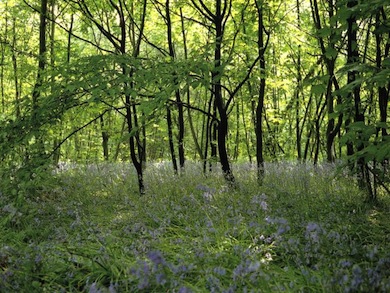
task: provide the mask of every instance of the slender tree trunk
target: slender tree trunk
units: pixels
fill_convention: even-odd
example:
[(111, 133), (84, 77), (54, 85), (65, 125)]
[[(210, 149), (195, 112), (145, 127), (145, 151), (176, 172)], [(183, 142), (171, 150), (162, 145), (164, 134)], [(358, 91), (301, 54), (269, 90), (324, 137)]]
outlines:
[(20, 97), (19, 78), (18, 67), (16, 53), (17, 44), (16, 35), (16, 20), (17, 19), (13, 18), (13, 24), (12, 31), (13, 29), (12, 46), (12, 59), (14, 78), (15, 98), (15, 109), (16, 117), (19, 118), (21, 113), (20, 104)]
[[(347, 64), (353, 64), (359, 62), (359, 51), (357, 35), (358, 27), (356, 16), (353, 11), (350, 16), (347, 20), (348, 27), (347, 32)], [(357, 167), (358, 177), (360, 187), (367, 190), (370, 199), (373, 199), (374, 195), (373, 196), (370, 179), (368, 172), (368, 167), (365, 162), (363, 157), (359, 157), (357, 161)], [(364, 122), (364, 114), (363, 109), (361, 103), (360, 90), (360, 86), (355, 85), (349, 94), (348, 100), (353, 101), (354, 115), (354, 122)], [(348, 84), (353, 84), (356, 80), (358, 76), (358, 72), (354, 70), (350, 70), (347, 77), (348, 79)], [(359, 151), (363, 150), (364, 146), (361, 135), (359, 132), (356, 143), (356, 150)], [(352, 10), (358, 5), (358, 1), (354, 0), (348, 0), (347, 7)]]
[[(139, 134), (139, 130), (137, 112), (136, 106), (132, 99), (130, 95), (126, 95), (126, 113), (128, 128), (129, 133), (133, 132), (135, 126), (136, 131), (135, 135), (130, 136), (130, 153), (133, 164), (137, 172), (138, 178), (139, 191), (141, 195), (145, 193), (145, 189), (143, 177), (143, 164), (145, 157), (145, 144), (142, 144)], [(140, 24), (138, 37), (136, 39), (135, 27), (135, 23), (132, 21), (131, 32), (134, 41), (132, 56), (134, 57), (138, 57), (140, 51), (140, 47), (142, 39), (145, 23), (147, 0), (143, 0), (143, 7), (141, 24)], [(123, 27), (122, 35), (126, 34), (125, 20), (123, 17), (122, 22), (122, 29)], [(134, 72), (129, 72), (130, 78), (131, 78)], [(133, 88), (134, 86), (133, 82), (131, 82), (130, 87)], [(136, 152), (136, 145), (137, 143), (138, 158)], [(125, 45), (125, 38), (122, 38), (124, 43)], [(133, 11), (133, 5), (132, 7), (132, 13)], [(134, 120), (134, 126), (133, 123), (133, 118)]]
[(256, 137), (256, 148), (257, 170), (257, 176), (259, 184), (262, 184), (264, 173), (263, 141), (262, 114), (264, 110), (264, 103), (266, 82), (265, 75), (266, 66), (265, 57), (266, 45), (264, 40), (264, 36), (265, 28), (263, 20), (263, 1), (255, 0), (257, 10), (258, 24), (258, 29), (257, 27), (258, 34), (257, 47), (260, 58), (259, 62), (260, 74), (259, 96), (256, 108), (256, 125), (255, 129)]
[(167, 121), (168, 135), (169, 145), (172, 163), (175, 175), (176, 174), (178, 174), (178, 169), (175, 152), (174, 144), (173, 140), (172, 123), (171, 111), (169, 107), (169, 105), (167, 105)]
[[(0, 78), (1, 98), (1, 105), (2, 107), (0, 113), (5, 113), (5, 90), (4, 85), (5, 85), (4, 81), (5, 75), (4, 76), (4, 71), (5, 65), (4, 67), (5, 61), (5, 44), (4, 42), (0, 42), (1, 53), (0, 68)], [(6, 1), (5, 6), (5, 12), (6, 10), (5, 17), (5, 24), (4, 33), (7, 37), (8, 33), (8, 4)]]
[[(192, 119), (191, 110), (188, 106), (187, 111), (188, 121), (192, 137), (194, 141), (196, 151), (202, 161), (204, 160), (203, 153), (196, 134), (194, 124)], [(182, 8), (181, 6), (180, 9), (181, 31), (181, 34), (182, 32), (183, 42), (184, 56), (185, 60), (188, 60), (188, 56), (187, 41), (184, 23), (184, 18)], [(186, 88), (186, 92), (187, 104), (191, 106), (191, 101), (190, 96), (191, 98), (190, 88), (188, 85)], [(183, 157), (184, 159), (184, 154)]]
[[(175, 91), (176, 102), (178, 111), (178, 147), (179, 161), (180, 169), (183, 170), (185, 162), (184, 145), (184, 116), (183, 103), (182, 103), (180, 90), (177, 88)], [(170, 0), (166, 0), (166, 6), (165, 4), (166, 11), (167, 33), (167, 38), (169, 50), (169, 54), (173, 61), (176, 58), (174, 49), (174, 45), (172, 39), (172, 25), (170, 13)], [(177, 81), (175, 78), (174, 82), (177, 83)], [(176, 76), (176, 73), (173, 74)]]
[[(380, 122), (385, 123), (387, 122), (388, 100), (389, 100), (389, 90), (384, 86), (379, 86), (378, 93), (379, 99), (378, 99), (380, 115)], [(383, 39), (383, 35), (379, 32), (375, 34), (376, 44), (376, 63), (378, 70), (382, 70), (382, 50), (381, 50)], [(381, 26), (381, 15), (383, 16), (383, 20), (386, 21), (386, 16), (383, 7), (376, 13), (376, 23), (375, 25), (377, 30), (379, 30)], [(387, 41), (386, 48), (383, 58), (384, 59), (388, 57), (390, 46), (390, 41)], [(382, 127), (381, 129), (382, 139), (388, 135), (386, 127)], [(390, 32), (388, 36), (390, 39)]]
[(219, 157), (222, 168), (226, 181), (232, 184), (235, 180), (234, 176), (231, 169), (228, 157), (226, 144), (226, 140), (228, 132), (228, 118), (222, 95), (221, 72), (220, 74), (221, 68), (222, 48), (221, 48), (223, 37), (223, 24), (224, 18), (222, 14), (222, 10), (221, 0), (216, 0), (216, 8), (215, 23), (216, 33), (214, 57), (215, 66), (212, 75), (213, 85), (215, 100), (216, 107), (218, 111), (220, 121), (218, 125), (218, 149)]
[[(327, 74), (329, 77), (326, 90), (327, 111), (328, 121), (326, 132), (326, 156), (328, 162), (334, 162), (335, 159), (334, 142), (336, 136), (339, 131), (342, 124), (343, 114), (339, 115), (337, 124), (335, 123), (334, 114), (334, 104), (333, 85), (338, 91), (338, 84), (334, 73), (337, 56), (337, 53), (335, 39), (335, 33), (334, 28), (330, 28), (330, 33), (327, 39), (327, 44), (325, 37), (317, 36), (321, 51), (327, 70)], [(318, 32), (322, 31), (322, 25), (317, 0), (311, 0), (312, 17)], [(328, 18), (332, 19), (336, 10), (334, 0), (329, 0), (327, 3)], [(338, 103), (341, 103), (341, 98), (338, 98)], [(331, 56), (329, 56), (328, 52), (333, 52)]]
[[(301, 102), (300, 100), (301, 84), (302, 80), (301, 67), (301, 45), (298, 46), (297, 57), (297, 62), (296, 66), (297, 74), (297, 83), (296, 90), (295, 103), (296, 111), (295, 115), (296, 133), (296, 138), (297, 156), (298, 160), (302, 160), (302, 149), (301, 142), (302, 132), (300, 128), (300, 106)], [(297, 14), (297, 25), (299, 30), (301, 30), (300, 7), (300, 0), (296, 0)]]
[(212, 83), (212, 93), (214, 97), (215, 108), (218, 114), (219, 120), (217, 128), (218, 133), (217, 138), (218, 145), (217, 145), (220, 163), (221, 163), (223, 173), (226, 180), (229, 184), (234, 184), (235, 180), (229, 161), (226, 142), (228, 131), (228, 120), (227, 107), (223, 98), (222, 91), (222, 84), (221, 80), (222, 74), (222, 45), (224, 33), (224, 27), (228, 18), (230, 17), (230, 6), (232, 3), (228, 1), (216, 0), (214, 5), (215, 9), (215, 13), (208, 9), (204, 1), (203, 0), (195, 1), (197, 0), (192, 0), (192, 2), (199, 12), (209, 20), (215, 28), (214, 65), (211, 73)]
[[(55, 28), (56, 24), (54, 20), (55, 20), (55, 0), (51, 0), (50, 3), (50, 17), (52, 21), (50, 24), (50, 67), (53, 68), (55, 67), (56, 58), (55, 57), (55, 35), (56, 31)], [(54, 137), (53, 142), (53, 149), (56, 149), (53, 153), (53, 157), (52, 158), (54, 167), (55, 165), (56, 167), (59, 163), (61, 155), (61, 148), (60, 141), (61, 143), (60, 135), (62, 134), (58, 134)], [(55, 80), (53, 75), (51, 78), (51, 88), (50, 90), (52, 94), (56, 94), (54, 92), (54, 84)]]
[(108, 146), (109, 136), (107, 131), (106, 128), (104, 117), (104, 115), (101, 115), (100, 118), (100, 125), (101, 129), (102, 141), (103, 157), (105, 161), (108, 161), (109, 159), (109, 150)]
[[(210, 173), (212, 171), (213, 163), (217, 162), (218, 142), (217, 138), (218, 134), (218, 123), (214, 118), (210, 120), (209, 129), (210, 139), (209, 137), (210, 143), (210, 154), (209, 169)], [(213, 107), (213, 117), (217, 117), (216, 105), (215, 107), (215, 102), (214, 100)], [(214, 97), (210, 98), (213, 99), (213, 98)]]
[(118, 156), (119, 156), (122, 138), (126, 129), (126, 119), (124, 119), (122, 123), (120, 134), (120, 140), (117, 144), (115, 150), (112, 160), (115, 162), (118, 160)]
[[(38, 64), (37, 75), (35, 83), (32, 94), (32, 125), (39, 125), (40, 121), (38, 121), (39, 101), (41, 94), (43, 82), (44, 82), (43, 73), (46, 67), (46, 55), (47, 51), (46, 40), (47, 16), (48, 10), (48, 0), (41, 0), (40, 14), (39, 37), (39, 45)], [(45, 153), (43, 138), (38, 126), (35, 134), (34, 153), (34, 158), (40, 158)], [(28, 161), (30, 157), (27, 149), (26, 157), (26, 161)], [(43, 163), (41, 159), (38, 163), (40, 165)]]
[[(211, 139), (212, 141), (211, 130), (211, 115), (207, 115), (207, 119), (204, 119), (207, 121), (203, 121), (202, 134), (202, 140), (200, 141), (204, 141), (204, 154), (203, 169), (203, 173), (206, 174), (207, 170), (208, 149), (210, 143), (210, 145), (212, 144)], [(211, 112), (213, 101), (213, 95), (209, 100), (207, 104), (207, 113), (211, 114)]]
[(240, 138), (240, 104), (238, 103), (236, 103), (236, 131), (234, 147), (233, 155), (233, 159), (236, 160), (237, 160), (239, 156), (239, 152), (240, 148), (239, 146)]
[[(46, 43), (46, 38), (47, 16), (47, 12), (48, 0), (41, 0), (40, 15), (39, 38), (39, 42), (38, 69), (36, 81), (33, 91), (32, 100), (33, 108), (36, 112), (38, 105), (38, 101), (41, 94), (41, 87), (43, 83), (43, 79), (42, 74), (45, 69), (46, 65), (46, 54), (47, 50)], [(35, 118), (37, 117), (32, 117)]]
[(248, 127), (246, 122), (246, 118), (244, 106), (244, 101), (245, 100), (241, 99), (241, 113), (240, 117), (242, 118), (242, 123), (244, 130), (245, 143), (247, 154), (250, 164), (252, 164), (252, 157), (250, 145), (250, 135), (248, 129)]

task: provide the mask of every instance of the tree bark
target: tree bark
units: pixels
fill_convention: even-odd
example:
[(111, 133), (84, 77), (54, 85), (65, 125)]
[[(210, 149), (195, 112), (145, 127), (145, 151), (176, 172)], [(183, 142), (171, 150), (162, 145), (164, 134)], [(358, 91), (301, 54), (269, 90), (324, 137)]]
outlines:
[[(176, 103), (178, 111), (178, 149), (179, 161), (180, 169), (183, 170), (185, 162), (184, 143), (184, 113), (183, 106), (181, 98), (181, 94), (179, 88), (175, 88), (175, 93)], [(166, 11), (167, 33), (167, 38), (169, 50), (169, 54), (172, 60), (176, 59), (172, 37), (172, 26), (170, 10), (170, 0), (166, 0)], [(173, 82), (177, 83), (176, 77)], [(176, 76), (176, 73), (173, 74)]]
[(266, 45), (264, 39), (264, 35), (265, 29), (263, 15), (263, 1), (255, 0), (256, 8), (257, 8), (258, 26), (257, 31), (258, 35), (257, 46), (258, 53), (260, 57), (259, 61), (260, 75), (259, 96), (256, 108), (256, 123), (255, 127), (256, 139), (256, 149), (257, 171), (257, 175), (258, 183), (262, 184), (265, 172), (264, 168), (263, 145), (263, 137), (262, 118), (262, 114), (264, 110), (264, 105), (265, 93), (266, 81), (265, 74), (266, 66), (265, 57)]
[(108, 161), (109, 159), (109, 150), (108, 146), (109, 136), (105, 126), (104, 115), (101, 115), (100, 118), (101, 133), (102, 137), (102, 141), (103, 157), (105, 161)]
[(167, 119), (168, 137), (169, 145), (171, 157), (171, 159), (175, 175), (176, 174), (178, 174), (178, 169), (175, 152), (174, 144), (173, 140), (172, 123), (171, 111), (169, 107), (169, 105), (167, 105)]
[[(211, 11), (204, 2), (203, 0), (199, 0), (200, 7), (196, 0), (192, 0), (193, 4), (202, 15), (211, 22), (214, 27), (215, 32), (214, 47), (214, 65), (211, 72), (213, 101), (219, 117), (217, 128), (217, 148), (219, 156), (219, 159), (225, 179), (229, 184), (234, 185), (235, 179), (230, 164), (228, 156), (226, 138), (227, 140), (228, 128), (228, 119), (227, 108), (222, 93), (222, 83), (221, 79), (223, 70), (222, 65), (222, 45), (224, 34), (224, 27), (226, 22), (230, 15), (231, 2), (225, 1), (222, 5), (222, 0), (215, 0), (215, 12)], [(210, 124), (214, 126), (214, 121)]]
[[(301, 45), (298, 45), (297, 58), (296, 71), (297, 69), (297, 82), (295, 100), (296, 106), (295, 104), (296, 110), (295, 116), (296, 124), (296, 138), (297, 156), (298, 160), (302, 160), (302, 148), (301, 144), (302, 132), (300, 128), (300, 100), (301, 84), (302, 80), (301, 67)], [(301, 30), (300, 8), (300, 1), (298, 0), (296, 1), (297, 13), (297, 25), (299, 30)]]
[[(389, 90), (384, 86), (378, 86), (378, 99), (380, 115), (380, 122), (386, 123), (387, 119), (388, 104), (389, 96)], [(376, 44), (376, 65), (378, 70), (382, 70), (382, 48), (381, 50), (383, 39), (383, 35), (378, 32), (375, 34)], [(381, 27), (381, 15), (384, 22), (386, 20), (386, 16), (383, 7), (381, 7), (376, 14), (376, 21), (375, 25), (377, 30)], [(384, 54), (383, 59), (387, 58), (389, 54), (390, 43), (388, 40)], [(381, 130), (382, 138), (388, 135), (386, 127), (382, 127)], [(390, 32), (388, 36), (390, 39)], [(389, 84), (390, 86), (390, 81)]]

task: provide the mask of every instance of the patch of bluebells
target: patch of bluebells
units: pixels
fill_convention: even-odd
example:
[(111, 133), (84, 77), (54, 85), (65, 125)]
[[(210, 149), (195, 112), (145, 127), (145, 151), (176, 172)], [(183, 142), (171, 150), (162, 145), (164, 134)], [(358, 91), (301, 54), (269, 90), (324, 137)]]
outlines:
[(107, 288), (106, 288), (98, 283), (96, 282), (94, 282), (89, 286), (88, 291), (90, 293), (117, 293), (118, 291), (118, 284), (110, 283), (109, 287)]
[(167, 288), (184, 290), (181, 292), (192, 292), (190, 291), (184, 291), (189, 289), (181, 286), (182, 280), (186, 279), (188, 275), (192, 273), (196, 267), (196, 266), (190, 263), (187, 263), (183, 260), (179, 259), (176, 264), (167, 261), (160, 250), (148, 251), (146, 260), (138, 260), (135, 266), (131, 267), (130, 273), (131, 277), (129, 281), (134, 284), (134, 290), (146, 291), (152, 288)]
[[(278, 245), (278, 255), (283, 256), (286, 264), (292, 263), (295, 267), (300, 268), (302, 274), (308, 283), (315, 284), (319, 282), (318, 275), (314, 272), (320, 272), (323, 267), (330, 271), (330, 275), (321, 274), (322, 284), (331, 291), (344, 292), (390, 292), (390, 253), (385, 257), (379, 257), (378, 247), (366, 248), (366, 253), (363, 252), (364, 248), (358, 248), (358, 245), (346, 235), (333, 230), (327, 231), (321, 224), (314, 222), (308, 222), (304, 227), (303, 233), (301, 237), (293, 236), (279, 238)], [(285, 223), (277, 219), (266, 219), (270, 223)], [(334, 255), (333, 259), (329, 256)]]
[(196, 189), (202, 191), (202, 195), (205, 202), (209, 202), (213, 199), (215, 192), (216, 194), (216, 190), (215, 188), (211, 188), (208, 186), (202, 184), (198, 184), (196, 187)]
[[(390, 257), (383, 257), (383, 252), (379, 253), (377, 247), (368, 250), (358, 260), (355, 256), (362, 252), (362, 248), (357, 249), (345, 232), (332, 230), (330, 225), (314, 222), (306, 222), (301, 225), (295, 225), (290, 219), (274, 216), (270, 207), (272, 203), (263, 192), (241, 201), (228, 203), (221, 219), (210, 213), (210, 217), (190, 218), (187, 208), (200, 204), (197, 198), (190, 192), (180, 200), (163, 202), (157, 211), (170, 211), (166, 214), (154, 214), (156, 210), (152, 209), (147, 214), (147, 220), (136, 217), (122, 226), (120, 220), (116, 224), (122, 228), (118, 232), (126, 241), (120, 250), (134, 265), (129, 269), (128, 262), (122, 272), (129, 270), (118, 283), (110, 283), (109, 287), (104, 286), (97, 281), (87, 283), (83, 291), (88, 292), (123, 292), (124, 288), (133, 292), (177, 292), (186, 293), (193, 292), (189, 284), (196, 284), (195, 292), (206, 290), (210, 292), (250, 292), (254, 288), (266, 288), (268, 282), (275, 291), (300, 291), (299, 279), (278, 285), (278, 274), (272, 271), (273, 266), (280, 264), (287, 273), (286, 276), (299, 273), (307, 283), (317, 289), (319, 283), (324, 284), (329, 292), (369, 292), (390, 292)], [(93, 228), (94, 223), (85, 224), (81, 219), (84, 215), (78, 213), (76, 204), (72, 204), (67, 208), (58, 209), (59, 216), (67, 216), (71, 229), (55, 229), (52, 238), (64, 243), (79, 241), (80, 246), (98, 238), (103, 229)], [(32, 269), (41, 270), (41, 265), (48, 260), (43, 258), (41, 249), (28, 256), (22, 256), (17, 264), (15, 256), (7, 261), (5, 272), (0, 270), (1, 282), (6, 279), (10, 283), (18, 269), (28, 262)], [(210, 207), (209, 203), (213, 200), (213, 211), (218, 202), (224, 195), (215, 189), (204, 185), (199, 185), (195, 188), (200, 191), (200, 197), (205, 209)], [(62, 277), (72, 284), (83, 282), (79, 273), (85, 269), (99, 281), (102, 277), (83, 264), (81, 260), (76, 263), (80, 266), (63, 273)], [(170, 258), (158, 249), (161, 243), (165, 245), (169, 243), (180, 251), (170, 251)], [(124, 199), (126, 208), (132, 210), (137, 208), (137, 199)], [(94, 237), (76, 236), (70, 233), (77, 229), (86, 227), (85, 231)], [(110, 244), (103, 238), (99, 241), (103, 246), (98, 252), (103, 259), (108, 251), (103, 247)], [(194, 237), (193, 243), (186, 238), (181, 236), (192, 233)], [(110, 261), (118, 261), (117, 266), (123, 269), (120, 259), (113, 257)], [(92, 167), (93, 172), (108, 172), (103, 168), (97, 169)], [(229, 239), (233, 243), (227, 244), (217, 237)], [(11, 287), (17, 293), (19, 283)], [(104, 278), (112, 277), (114, 272), (109, 272)], [(175, 254), (187, 256), (179, 259)], [(220, 222), (225, 223), (221, 232)], [(3, 256), (0, 252), (0, 263)], [(290, 172), (295, 170), (293, 165)], [(352, 250), (353, 256), (349, 255)]]
[(267, 196), (263, 193), (260, 195), (256, 195), (251, 199), (251, 203), (260, 207), (261, 210), (265, 212), (269, 210), (269, 209), (266, 199), (267, 201)]
[(334, 269), (334, 272), (330, 282), (333, 288), (342, 288), (343, 292), (390, 292), (390, 253), (388, 256), (373, 260), (359, 263), (354, 263), (353, 260), (340, 260)]
[(275, 218), (267, 216), (265, 219), (266, 223), (270, 224), (271, 225), (276, 226), (277, 229), (274, 235), (275, 238), (279, 238), (284, 234), (291, 230), (290, 224), (289, 223), (287, 219), (283, 218), (278, 218), (280, 217)]

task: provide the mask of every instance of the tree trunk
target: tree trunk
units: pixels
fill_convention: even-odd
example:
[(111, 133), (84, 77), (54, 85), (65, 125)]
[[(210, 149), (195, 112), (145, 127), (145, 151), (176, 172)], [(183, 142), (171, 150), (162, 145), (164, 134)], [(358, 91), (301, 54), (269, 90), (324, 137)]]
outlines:
[[(351, 12), (351, 14), (347, 20), (348, 27), (347, 32), (347, 64), (359, 63), (359, 51), (357, 35), (358, 27), (356, 16), (354, 12)], [(363, 189), (367, 190), (369, 198), (373, 200), (373, 196), (370, 179), (368, 172), (368, 166), (363, 157), (359, 157), (357, 161), (357, 167), (359, 186)], [(364, 112), (361, 104), (360, 89), (360, 85), (355, 85), (349, 94), (348, 99), (349, 100), (353, 101), (354, 115), (354, 122), (364, 122)], [(350, 70), (347, 77), (349, 85), (355, 82), (359, 73), (355, 70)], [(364, 146), (360, 132), (357, 132), (358, 136), (356, 142), (356, 150), (359, 151), (363, 150)], [(348, 0), (346, 7), (352, 11), (358, 4), (358, 1), (354, 0)]]
[(15, 97), (15, 113), (17, 118), (19, 118), (21, 114), (20, 105), (20, 94), (19, 80), (18, 67), (16, 53), (17, 44), (16, 41), (16, 20), (17, 19), (13, 18), (13, 25), (12, 50), (12, 60), (14, 77)]
[(214, 93), (216, 108), (218, 111), (220, 121), (218, 125), (218, 149), (219, 157), (222, 168), (223, 173), (225, 178), (228, 183), (233, 184), (235, 180), (234, 176), (231, 169), (228, 157), (226, 144), (226, 140), (228, 132), (228, 118), (222, 95), (221, 72), (221, 65), (222, 51), (221, 47), (224, 33), (223, 28), (223, 20), (221, 0), (216, 0), (216, 4), (215, 25), (216, 33), (214, 57), (214, 69), (212, 73), (212, 77)]
[(102, 140), (103, 156), (105, 161), (108, 161), (109, 159), (109, 150), (108, 146), (109, 136), (107, 131), (106, 130), (105, 122), (104, 119), (104, 115), (101, 115), (100, 118), (100, 122), (101, 130)]
[[(298, 45), (297, 58), (296, 71), (297, 69), (297, 78), (296, 93), (295, 97), (296, 109), (295, 117), (296, 123), (296, 138), (297, 156), (298, 160), (302, 160), (302, 149), (301, 142), (302, 132), (300, 128), (300, 100), (301, 84), (302, 80), (301, 67), (301, 45)], [(301, 30), (300, 8), (300, 1), (298, 0), (296, 1), (297, 13), (297, 25), (299, 30)]]
[(178, 170), (175, 152), (173, 139), (172, 126), (172, 122), (171, 111), (169, 107), (169, 105), (167, 105), (167, 121), (168, 135), (169, 145), (172, 163), (175, 175), (176, 174), (178, 174)]
[[(41, 0), (40, 16), (39, 35), (39, 41), (38, 70), (37, 75), (36, 82), (34, 86), (32, 98), (33, 110), (37, 111), (38, 104), (38, 100), (40, 96), (41, 92), (41, 87), (43, 83), (43, 79), (42, 74), (45, 69), (46, 65), (46, 54), (47, 50), (46, 45), (46, 36), (47, 16), (47, 12), (48, 0)], [(35, 118), (37, 117), (33, 117), (33, 119)]]
[[(4, 67), (5, 61), (5, 56), (6, 52), (5, 48), (5, 44), (4, 42), (0, 42), (1, 53), (0, 66), (0, 77), (1, 105), (1, 109), (0, 113), (5, 113), (5, 86), (4, 88), (5, 82), (4, 83), (5, 76), (4, 71), (5, 65)], [(7, 35), (8, 33), (8, 13), (5, 13), (5, 23), (4, 34)], [(5, 11), (7, 11), (7, 1), (5, 4)]]
[[(327, 71), (329, 78), (327, 82), (326, 94), (328, 123), (326, 130), (326, 156), (328, 162), (334, 162), (335, 159), (334, 142), (336, 136), (339, 131), (342, 124), (343, 114), (339, 114), (337, 125), (333, 116), (334, 112), (334, 103), (333, 86), (337, 91), (339, 87), (334, 73), (337, 56), (335, 37), (336, 33), (332, 27), (328, 37), (327, 38), (320, 36), (317, 37), (320, 47), (322, 55)], [(311, 0), (312, 17), (317, 31), (320, 32), (322, 28), (321, 20), (317, 0)], [(327, 9), (328, 13), (328, 18), (331, 19), (334, 17), (335, 9), (335, 5), (334, 0), (329, 0)], [(337, 104), (341, 104), (341, 98), (338, 96)], [(329, 56), (328, 52), (336, 52), (335, 55)]]
[[(388, 104), (389, 94), (389, 90), (384, 86), (379, 86), (378, 90), (378, 94), (379, 98), (378, 100), (380, 113), (380, 122), (386, 123), (387, 119)], [(376, 63), (378, 70), (382, 70), (382, 52), (381, 48), (383, 39), (383, 36), (379, 32), (375, 34), (376, 44)], [(383, 20), (386, 20), (385, 12), (382, 6), (381, 8), (376, 14), (376, 29), (379, 30), (381, 25), (381, 15), (383, 15)], [(388, 57), (390, 47), (390, 43), (387, 41), (386, 48), (383, 58), (384, 59)], [(381, 129), (382, 139), (388, 135), (386, 127), (382, 127)], [(388, 36), (390, 39), (390, 32)]]
[(257, 30), (258, 34), (257, 47), (260, 58), (259, 61), (260, 75), (259, 96), (256, 108), (256, 123), (255, 127), (256, 139), (256, 148), (257, 170), (257, 177), (259, 184), (262, 184), (265, 171), (264, 168), (263, 145), (263, 137), (262, 118), (262, 114), (264, 110), (264, 103), (266, 82), (265, 75), (266, 66), (265, 59), (266, 43), (265, 45), (264, 36), (265, 28), (263, 20), (263, 8), (264, 2), (257, 0), (255, 0), (256, 8), (257, 8), (258, 26)]
[[(39, 101), (41, 94), (43, 82), (44, 82), (43, 73), (46, 67), (46, 55), (47, 51), (46, 42), (46, 36), (48, 1), (46, 0), (41, 0), (40, 14), (39, 37), (39, 45), (38, 64), (37, 75), (35, 83), (32, 94), (32, 117), (31, 119), (33, 127), (37, 125), (36, 129), (34, 146), (33, 151), (34, 158), (39, 159), (38, 166), (44, 162), (38, 158), (42, 157), (45, 152), (43, 137), (39, 127), (40, 121), (38, 121)], [(27, 150), (26, 157), (26, 161), (29, 161), (30, 157), (29, 150)]]
[[(180, 169), (183, 170), (185, 162), (184, 143), (184, 122), (183, 103), (182, 105), (180, 90), (177, 88), (175, 91), (176, 102), (178, 110), (178, 147), (179, 161)], [(166, 12), (167, 34), (167, 38), (169, 50), (169, 54), (173, 61), (175, 57), (174, 45), (172, 39), (172, 26), (170, 14), (170, 1), (166, 0)], [(173, 82), (177, 83), (176, 77)], [(173, 74), (176, 76), (176, 73)]]

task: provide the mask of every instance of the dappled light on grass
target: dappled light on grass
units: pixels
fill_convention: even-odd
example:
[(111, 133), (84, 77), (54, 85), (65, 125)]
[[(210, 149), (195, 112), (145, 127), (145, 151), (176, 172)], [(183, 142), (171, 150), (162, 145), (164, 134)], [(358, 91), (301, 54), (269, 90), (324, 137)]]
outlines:
[[(234, 166), (237, 174), (238, 188), (230, 189), (219, 172), (210, 174), (206, 177), (202, 174), (200, 164), (189, 164), (184, 175), (174, 176), (168, 164), (148, 165), (145, 178), (148, 192), (143, 196), (139, 196), (133, 170), (126, 164), (106, 164), (86, 166), (73, 166), (56, 173), (62, 183), (38, 200), (29, 202), (28, 209), (21, 211), (11, 205), (5, 205), (0, 212), (11, 220), (2, 222), (4, 232), (0, 237), (0, 292), (31, 292), (31, 283), (34, 291), (69, 292), (254, 292), (304, 291), (366, 292), (374, 288), (378, 293), (390, 290), (389, 207), (364, 206), (363, 200), (352, 180), (335, 177), (334, 165), (319, 166), (285, 163), (266, 165), (266, 177), (261, 188), (256, 183), (256, 169), (247, 164)], [(13, 224), (12, 217), (20, 220), (18, 213), (26, 214), (31, 220)]]

